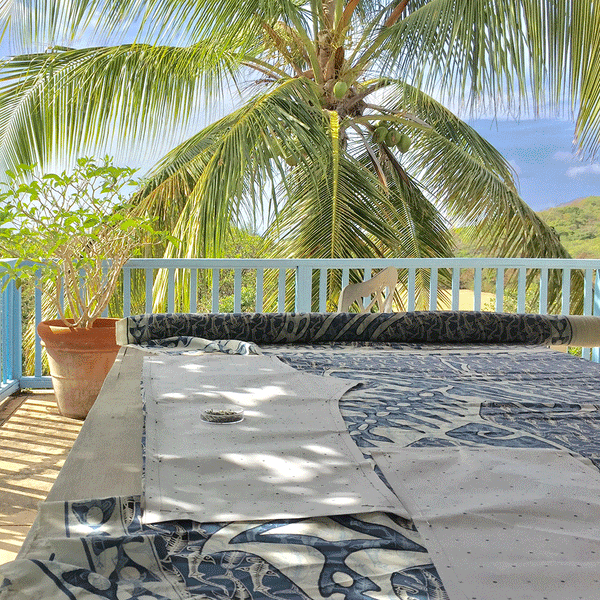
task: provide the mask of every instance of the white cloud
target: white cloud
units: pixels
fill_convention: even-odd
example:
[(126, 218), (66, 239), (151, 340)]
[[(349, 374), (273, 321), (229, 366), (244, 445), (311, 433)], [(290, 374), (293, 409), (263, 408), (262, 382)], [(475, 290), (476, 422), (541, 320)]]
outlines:
[(515, 160), (512, 159), (508, 161), (510, 165), (514, 171), (517, 175), (521, 175), (522, 171), (521, 167), (518, 164)]
[(584, 166), (570, 167), (566, 173), (568, 177), (575, 178), (584, 175), (600, 175), (600, 163), (594, 163), (589, 165)]
[(563, 162), (572, 162), (578, 160), (572, 152), (561, 151), (557, 151), (553, 156), (554, 159)]
[(569, 163), (578, 162), (579, 166), (571, 166), (567, 169), (566, 174), (570, 178), (576, 178), (588, 175), (600, 175), (600, 163), (582, 164), (582, 162), (574, 153), (565, 151), (558, 151), (553, 154), (552, 158), (557, 161)]

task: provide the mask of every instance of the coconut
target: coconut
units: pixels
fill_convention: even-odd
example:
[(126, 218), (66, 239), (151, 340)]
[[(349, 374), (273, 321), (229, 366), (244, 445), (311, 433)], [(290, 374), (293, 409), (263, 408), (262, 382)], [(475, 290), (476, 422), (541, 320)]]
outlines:
[(372, 135), (372, 141), (375, 143), (383, 143), (388, 133), (388, 129), (385, 127), (377, 127), (374, 131)]
[(397, 130), (393, 129), (391, 129), (387, 134), (385, 140), (386, 145), (390, 147), (397, 145), (400, 139), (400, 134)]
[(408, 151), (411, 145), (411, 140), (409, 136), (405, 134), (402, 134), (397, 144), (397, 148), (399, 149), (401, 153), (404, 153)]
[(338, 99), (342, 99), (346, 94), (348, 90), (348, 85), (346, 82), (342, 81), (337, 81), (333, 88), (333, 92), (336, 98)]

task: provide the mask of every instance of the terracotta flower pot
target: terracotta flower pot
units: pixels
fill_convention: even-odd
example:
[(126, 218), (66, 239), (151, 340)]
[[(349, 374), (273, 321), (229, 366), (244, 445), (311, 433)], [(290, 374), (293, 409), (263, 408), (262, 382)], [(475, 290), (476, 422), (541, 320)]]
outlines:
[(118, 319), (101, 318), (96, 320), (91, 329), (68, 329), (61, 320), (42, 321), (38, 326), (38, 333), (47, 352), (51, 376), (60, 414), (71, 418), (85, 419), (97, 396), (119, 350), (115, 336), (115, 325)]

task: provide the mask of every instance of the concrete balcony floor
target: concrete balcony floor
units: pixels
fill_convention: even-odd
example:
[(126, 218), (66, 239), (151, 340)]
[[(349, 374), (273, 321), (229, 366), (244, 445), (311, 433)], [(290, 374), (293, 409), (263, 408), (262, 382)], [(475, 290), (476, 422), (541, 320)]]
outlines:
[(11, 396), (0, 405), (0, 564), (13, 560), (18, 552), (36, 515), (38, 504), (45, 499), (78, 434), (83, 422), (59, 415), (52, 391), (37, 391)]

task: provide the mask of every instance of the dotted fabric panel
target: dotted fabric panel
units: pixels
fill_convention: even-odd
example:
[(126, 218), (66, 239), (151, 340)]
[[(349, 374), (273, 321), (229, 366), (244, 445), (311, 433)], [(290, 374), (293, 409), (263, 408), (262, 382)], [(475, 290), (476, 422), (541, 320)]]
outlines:
[(548, 449), (507, 449), (405, 448), (392, 453), (373, 452), (373, 456), (389, 482), (409, 510), (449, 594), (451, 599), (485, 600), (600, 600), (600, 473), (584, 459), (576, 459), (567, 452)]
[[(256, 520), (382, 511), (406, 514), (398, 501), (379, 479), (351, 439), (338, 408), (338, 398), (357, 383), (299, 372), (268, 356), (235, 356), (210, 354), (201, 356), (176, 356), (144, 357), (143, 394), (145, 405), (145, 433), (143, 495), (143, 521), (147, 523), (179, 519), (191, 519), (205, 522)], [(243, 406), (244, 421), (225, 425), (204, 422), (199, 418), (203, 407), (214, 404)]]

